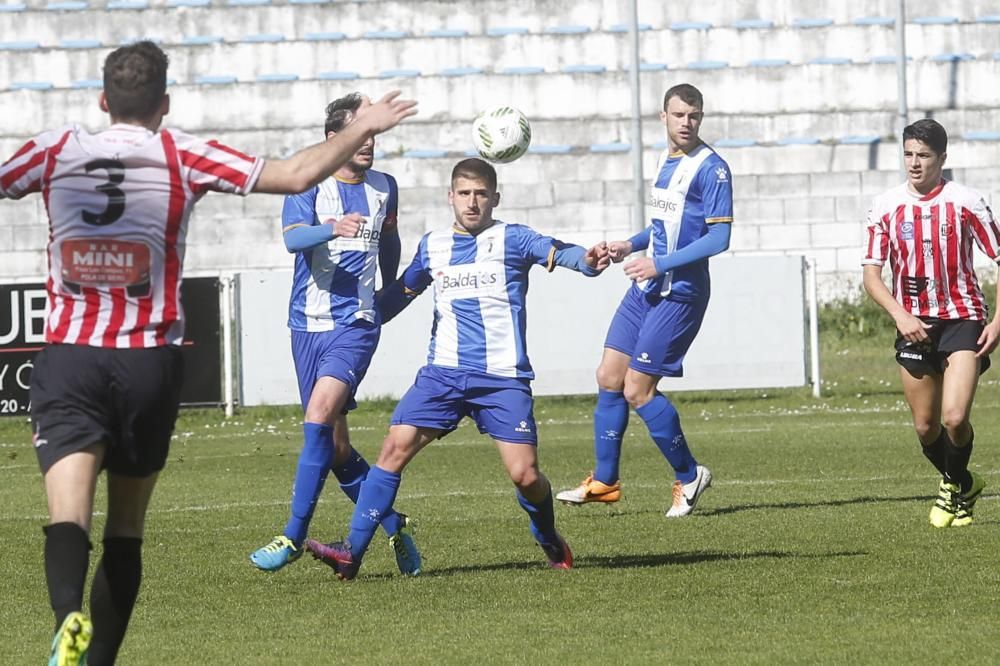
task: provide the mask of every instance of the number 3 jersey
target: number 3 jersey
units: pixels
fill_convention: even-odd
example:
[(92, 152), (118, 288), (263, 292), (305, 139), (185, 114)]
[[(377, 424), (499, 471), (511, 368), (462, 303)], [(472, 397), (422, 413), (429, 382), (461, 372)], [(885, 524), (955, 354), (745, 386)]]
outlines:
[(1000, 257), (1000, 230), (989, 207), (977, 192), (952, 181), (944, 180), (934, 190), (923, 196), (912, 193), (905, 182), (876, 197), (868, 214), (866, 252), (861, 264), (882, 266), (889, 260), (892, 272), (892, 291), (895, 298), (908, 312), (919, 317), (982, 320), (987, 318), (986, 303), (974, 271), (973, 246), (978, 245), (995, 263)]
[(33, 192), (41, 192), (49, 218), (46, 342), (113, 348), (138, 348), (182, 344), (185, 322), (179, 296), (188, 219), (193, 204), (209, 190), (245, 195), (253, 189), (265, 162), (212, 141), (202, 140), (175, 129), (153, 131), (129, 124), (116, 124), (94, 135), (75, 125), (40, 134), (26, 144), (0, 168), (0, 196), (16, 199)]

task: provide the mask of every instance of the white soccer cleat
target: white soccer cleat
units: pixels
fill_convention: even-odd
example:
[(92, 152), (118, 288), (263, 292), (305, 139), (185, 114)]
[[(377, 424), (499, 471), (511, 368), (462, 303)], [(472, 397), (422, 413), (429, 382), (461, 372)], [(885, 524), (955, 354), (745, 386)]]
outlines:
[(674, 482), (672, 490), (672, 506), (666, 511), (666, 517), (681, 517), (690, 514), (694, 509), (703, 492), (711, 486), (712, 476), (710, 470), (706, 467), (698, 465), (696, 477), (691, 483), (683, 484), (679, 481)]

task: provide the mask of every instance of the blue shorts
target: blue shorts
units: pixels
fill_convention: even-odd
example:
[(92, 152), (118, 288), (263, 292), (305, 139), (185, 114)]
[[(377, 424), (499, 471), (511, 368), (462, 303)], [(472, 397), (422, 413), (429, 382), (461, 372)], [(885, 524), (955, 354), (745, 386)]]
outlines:
[(366, 373), (380, 338), (380, 327), (364, 320), (359, 320), (351, 325), (338, 327), (330, 331), (311, 332), (295, 330), (291, 331), (292, 352), (303, 410), (307, 408), (314, 385), (320, 377), (332, 377), (348, 385), (351, 395), (343, 412), (356, 408), (357, 404), (353, 396)]
[(707, 299), (695, 302), (677, 301), (662, 297), (656, 293), (645, 293), (633, 285), (624, 296), (610, 324), (604, 346), (631, 356), (629, 367), (644, 374), (665, 377), (683, 377), (682, 361), (700, 328), (708, 303)]
[(463, 416), (469, 416), (476, 422), (479, 432), (499, 441), (537, 445), (537, 431), (533, 411), (533, 400), (529, 380), (499, 377), (458, 369), (429, 365), (420, 369), (413, 384), (397, 405), (391, 419), (391, 424), (443, 430), (447, 434), (456, 429)]

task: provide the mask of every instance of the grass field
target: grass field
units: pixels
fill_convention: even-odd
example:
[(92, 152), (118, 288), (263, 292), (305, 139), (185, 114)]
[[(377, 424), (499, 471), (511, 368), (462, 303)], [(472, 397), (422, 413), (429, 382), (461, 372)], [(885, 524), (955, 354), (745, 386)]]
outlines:
[[(991, 616), (1000, 601), (1000, 462), (997, 370), (984, 376), (973, 417), (979, 434), (972, 466), (990, 482), (970, 528), (933, 530), (926, 517), (938, 481), (918, 450), (885, 337), (850, 342), (824, 337), (824, 397), (815, 400), (806, 389), (675, 395), (694, 454), (714, 471), (715, 482), (692, 517), (666, 520), (671, 475), (634, 414), (624, 443), (624, 500), (615, 506), (556, 507), (557, 521), (577, 556), (573, 571), (547, 569), (491, 444), (468, 425), (423, 452), (406, 471), (397, 506), (418, 520), (416, 537), (425, 557), (425, 572), (416, 579), (401, 579), (383, 538), (374, 543), (358, 581), (340, 584), (325, 566), (306, 558), (276, 574), (257, 572), (247, 561), (248, 553), (278, 532), (284, 523), (299, 441), (299, 416), (294, 409), (246, 410), (228, 422), (216, 411), (185, 412), (148, 520), (143, 588), (119, 662), (125, 664), (456, 663), (514, 664), (599, 663), (843, 664), (990, 663), (1000, 651), (1000, 624)], [(44, 498), (26, 423), (0, 421), (0, 620), (0, 664), (41, 664), (46, 657), (52, 628), (41, 563)], [(591, 467), (590, 397), (538, 400), (541, 465), (558, 489), (576, 484)], [(343, 536), (352, 507), (331, 483), (316, 513), (312, 535), (325, 539)], [(366, 405), (352, 416), (356, 445), (373, 460), (392, 405)]]

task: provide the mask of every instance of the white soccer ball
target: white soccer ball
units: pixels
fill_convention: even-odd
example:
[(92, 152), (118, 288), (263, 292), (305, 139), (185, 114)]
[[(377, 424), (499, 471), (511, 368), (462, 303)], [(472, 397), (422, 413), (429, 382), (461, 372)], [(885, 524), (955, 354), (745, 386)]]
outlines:
[(530, 145), (531, 137), (530, 123), (524, 114), (517, 109), (509, 106), (496, 106), (485, 110), (474, 120), (472, 130), (474, 146), (481, 157), (493, 163), (509, 163), (524, 155)]

